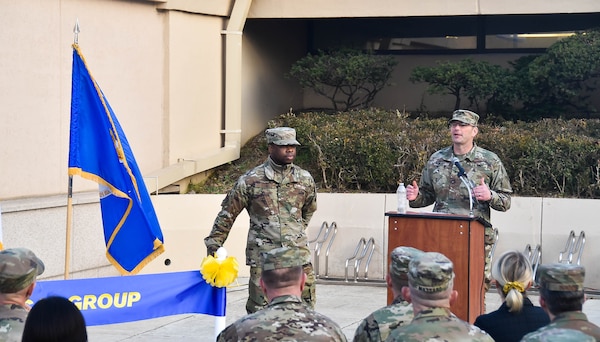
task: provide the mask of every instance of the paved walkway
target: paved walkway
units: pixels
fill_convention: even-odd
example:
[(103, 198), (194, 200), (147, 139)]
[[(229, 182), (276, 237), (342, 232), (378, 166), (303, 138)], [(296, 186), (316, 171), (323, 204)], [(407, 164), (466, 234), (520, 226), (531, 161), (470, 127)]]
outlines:
[[(89, 342), (145, 341), (144, 342), (183, 341), (214, 341), (214, 329), (215, 317), (204, 315), (186, 314), (128, 323), (88, 327)], [(387, 289), (381, 284), (339, 284), (317, 283), (317, 301), (316, 310), (330, 317), (340, 325), (350, 341), (359, 322), (370, 313), (386, 304)], [(247, 296), (247, 285), (241, 285), (229, 289), (227, 296), (227, 312), (226, 325), (245, 315), (245, 304)], [(584, 311), (590, 320), (600, 326), (600, 298), (591, 298), (584, 305)], [(501, 301), (499, 295), (494, 292), (489, 292), (486, 296), (486, 307), (488, 311), (492, 311), (499, 307)], [(538, 305), (538, 298), (535, 294), (530, 296), (535, 305)]]

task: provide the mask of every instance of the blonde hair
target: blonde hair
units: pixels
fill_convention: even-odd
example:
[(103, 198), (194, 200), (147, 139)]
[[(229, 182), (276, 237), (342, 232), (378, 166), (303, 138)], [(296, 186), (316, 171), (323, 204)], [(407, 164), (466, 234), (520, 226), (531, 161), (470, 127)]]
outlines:
[(492, 277), (497, 281), (497, 285), (501, 290), (510, 312), (520, 312), (523, 306), (523, 300), (525, 292), (533, 277), (533, 272), (531, 264), (527, 257), (522, 253), (514, 250), (503, 253), (494, 264), (492, 268)]

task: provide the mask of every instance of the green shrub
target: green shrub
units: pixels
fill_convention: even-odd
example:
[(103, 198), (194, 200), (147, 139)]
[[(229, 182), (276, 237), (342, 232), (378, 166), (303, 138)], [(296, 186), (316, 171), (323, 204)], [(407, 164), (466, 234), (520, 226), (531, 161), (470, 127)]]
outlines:
[[(298, 139), (302, 144), (298, 150), (297, 164), (310, 171), (317, 183), (320, 191), (333, 192), (394, 192), (400, 179), (406, 183), (420, 178), (422, 169), (430, 155), (437, 150), (451, 144), (446, 118), (426, 119), (419, 118), (413, 119), (399, 112), (372, 109), (343, 112), (336, 115), (314, 112), (298, 114), (287, 113), (268, 123), (268, 127), (287, 126), (296, 128)], [(503, 122), (499, 124), (481, 124), (477, 144), (498, 154), (509, 174), (515, 195), (526, 196), (600, 198), (600, 119), (579, 120), (545, 119), (537, 122)], [(261, 133), (243, 147), (240, 160), (218, 168), (204, 184), (191, 186), (195, 192), (225, 193), (240, 175), (248, 169), (263, 162), (267, 156), (265, 135)]]
[(328, 53), (320, 51), (316, 54), (310, 54), (295, 62), (287, 76), (297, 80), (303, 88), (312, 90), (318, 94), (329, 99), (334, 110), (347, 110), (357, 108), (366, 108), (371, 105), (377, 93), (387, 85), (397, 61), (392, 56), (380, 56), (354, 49), (340, 49)]

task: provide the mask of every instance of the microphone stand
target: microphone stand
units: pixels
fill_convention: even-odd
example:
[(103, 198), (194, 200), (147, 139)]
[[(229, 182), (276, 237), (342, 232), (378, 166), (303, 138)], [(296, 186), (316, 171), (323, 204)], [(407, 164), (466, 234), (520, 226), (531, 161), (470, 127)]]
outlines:
[[(458, 174), (458, 175), (462, 182), (467, 188), (469, 193), (469, 200), (470, 208), (469, 217), (474, 217), (473, 210), (473, 206), (474, 198), (473, 191), (474, 185), (472, 181), (468, 179), (465, 173), (461, 171)], [(479, 202), (476, 200), (475, 198), (475, 202)]]

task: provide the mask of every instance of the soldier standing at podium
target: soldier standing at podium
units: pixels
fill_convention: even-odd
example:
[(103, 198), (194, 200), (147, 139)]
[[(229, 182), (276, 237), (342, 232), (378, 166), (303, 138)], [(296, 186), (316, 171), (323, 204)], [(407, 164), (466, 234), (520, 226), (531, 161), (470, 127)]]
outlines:
[[(469, 110), (455, 110), (448, 123), (452, 141), (452, 145), (442, 149), (432, 154), (424, 168), (418, 186), (416, 181), (407, 186), (407, 197), (410, 207), (416, 208), (428, 206), (435, 203), (433, 211), (452, 214), (471, 215), (482, 218), (488, 222), (490, 221), (490, 208), (500, 211), (507, 211), (510, 207), (512, 190), (508, 175), (499, 157), (494, 153), (476, 145), (474, 139), (478, 133), (478, 125), (479, 115)], [(488, 257), (495, 240), (493, 228), (487, 227), (485, 233), (485, 275), (486, 289), (489, 288), (490, 276), (490, 258)], [(461, 171), (464, 171), (464, 177), (460, 177)]]

